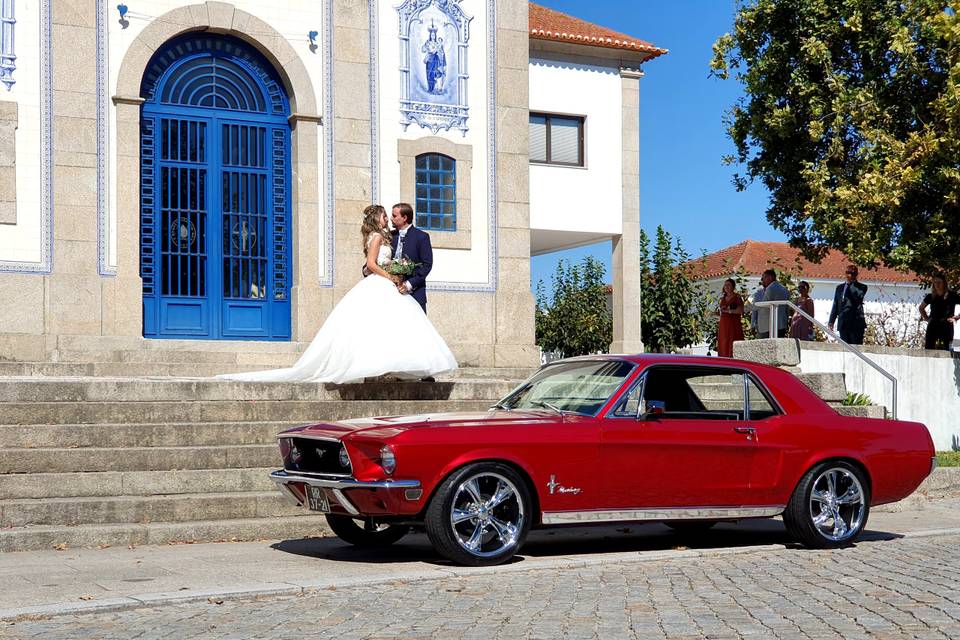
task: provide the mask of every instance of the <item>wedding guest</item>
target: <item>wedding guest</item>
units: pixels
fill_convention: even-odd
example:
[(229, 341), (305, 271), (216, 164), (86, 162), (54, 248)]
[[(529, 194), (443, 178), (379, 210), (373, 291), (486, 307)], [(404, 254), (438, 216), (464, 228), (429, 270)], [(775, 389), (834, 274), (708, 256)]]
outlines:
[[(776, 337), (781, 338), (786, 337), (788, 331), (787, 314), (788, 308), (785, 304), (775, 308), (777, 315), (777, 336), (770, 336), (770, 307), (762, 307), (758, 309), (756, 316), (756, 327), (758, 338)], [(761, 283), (764, 288), (762, 301), (789, 300), (789, 293), (785, 287), (777, 281), (776, 272), (772, 269), (766, 269), (761, 276)]]
[(744, 304), (741, 296), (735, 292), (735, 281), (731, 279), (726, 279), (723, 285), (718, 308), (719, 319), (717, 343), (717, 352), (720, 357), (733, 357), (732, 346), (734, 341), (743, 340), (744, 336), (742, 322), (742, 318), (744, 311)]
[(828, 325), (832, 332), (835, 324), (839, 319), (839, 333), (842, 340), (851, 345), (862, 345), (866, 326), (863, 304), (868, 287), (864, 284), (857, 281), (858, 273), (858, 268), (852, 264), (847, 267), (845, 272), (846, 282), (837, 286)]
[[(806, 341), (810, 341), (814, 339), (813, 328), (813, 323), (799, 313), (795, 313), (791, 319), (790, 332), (790, 337)], [(809, 283), (805, 281), (801, 281), (798, 286), (799, 297), (798, 306), (806, 313), (812, 317), (814, 316), (814, 302), (810, 295), (810, 287)]]
[(920, 317), (928, 323), (925, 340), (925, 349), (949, 350), (953, 340), (955, 323), (960, 319), (960, 315), (954, 315), (956, 305), (960, 304), (960, 295), (955, 291), (949, 289), (944, 274), (938, 272), (932, 276), (932, 292), (926, 295), (919, 307)]

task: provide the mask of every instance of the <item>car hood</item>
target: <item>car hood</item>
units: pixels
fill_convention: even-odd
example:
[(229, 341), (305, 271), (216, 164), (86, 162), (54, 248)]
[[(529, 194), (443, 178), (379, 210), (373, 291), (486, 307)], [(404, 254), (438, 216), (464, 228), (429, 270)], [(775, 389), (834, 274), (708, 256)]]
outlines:
[(557, 422), (561, 417), (549, 411), (485, 411), (477, 412), (433, 413), (402, 416), (388, 416), (354, 419), (332, 422), (322, 422), (298, 427), (283, 432), (284, 435), (296, 435), (341, 438), (354, 434), (362, 434), (367, 437), (388, 438), (410, 429), (466, 427), (499, 426), (517, 424), (543, 424)]

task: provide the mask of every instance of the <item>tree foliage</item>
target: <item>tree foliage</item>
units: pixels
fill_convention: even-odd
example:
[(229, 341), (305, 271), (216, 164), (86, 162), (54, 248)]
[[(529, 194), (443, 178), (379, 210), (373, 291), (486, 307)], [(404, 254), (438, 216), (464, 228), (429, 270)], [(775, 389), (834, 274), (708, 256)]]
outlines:
[(555, 273), (552, 277), (553, 289), (552, 299), (548, 300), (542, 281), (538, 281), (536, 297), (535, 324), (537, 344), (546, 351), (560, 352), (564, 357), (590, 354), (607, 351), (612, 340), (612, 317), (607, 304), (607, 293), (604, 281), (605, 269), (603, 264), (588, 255), (579, 265), (562, 260), (558, 262)]
[(728, 131), (738, 153), (725, 160), (741, 165), (734, 184), (740, 189), (759, 179), (772, 194), (767, 219), (810, 259), (818, 260), (831, 248), (840, 249), (861, 266), (886, 265), (925, 274), (936, 268), (960, 274), (960, 18), (955, 11), (959, 0), (741, 0), (732, 31), (716, 40), (711, 66), (716, 77), (738, 79), (746, 93), (728, 112)]
[(641, 302), (641, 333), (645, 348), (649, 351), (667, 353), (698, 343), (708, 326), (709, 300), (691, 280), (691, 263), (679, 240), (675, 241), (662, 227), (658, 227), (656, 240), (651, 250), (649, 236), (641, 230), (640, 248)]

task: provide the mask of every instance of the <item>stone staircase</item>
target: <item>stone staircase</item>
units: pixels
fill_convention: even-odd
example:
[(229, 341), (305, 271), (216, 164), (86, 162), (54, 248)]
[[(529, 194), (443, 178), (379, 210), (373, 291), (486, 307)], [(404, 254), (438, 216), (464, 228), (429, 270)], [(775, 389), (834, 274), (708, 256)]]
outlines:
[(59, 338), (57, 348), (26, 360), (9, 358), (0, 363), (0, 551), (176, 543), (180, 542), (290, 538), (328, 534), (324, 518), (286, 503), (267, 475), (281, 464), (275, 438), (282, 429), (308, 422), (380, 415), (487, 409), (533, 370), (464, 368), (433, 383), (384, 381), (347, 385), (243, 383), (205, 378), (218, 372), (285, 367), (294, 361), (304, 346), (296, 343), (243, 343), (243, 352), (225, 343), (170, 341), (163, 345), (137, 339), (104, 339), (96, 344)]
[(791, 372), (840, 414), (850, 416), (873, 418), (887, 418), (886, 407), (881, 405), (847, 406), (842, 405), (847, 396), (847, 389), (844, 375), (840, 373), (802, 373), (798, 366), (800, 362), (800, 350), (795, 339), (780, 338), (734, 342), (734, 357), (779, 367)]

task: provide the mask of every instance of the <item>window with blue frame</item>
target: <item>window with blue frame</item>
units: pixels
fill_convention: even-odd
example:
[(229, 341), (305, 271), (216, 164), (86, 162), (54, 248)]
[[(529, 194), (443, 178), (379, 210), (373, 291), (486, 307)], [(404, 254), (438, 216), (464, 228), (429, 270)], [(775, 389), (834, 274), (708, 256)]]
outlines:
[(456, 160), (442, 154), (428, 153), (416, 156), (416, 226), (425, 230), (444, 231), (456, 231)]

